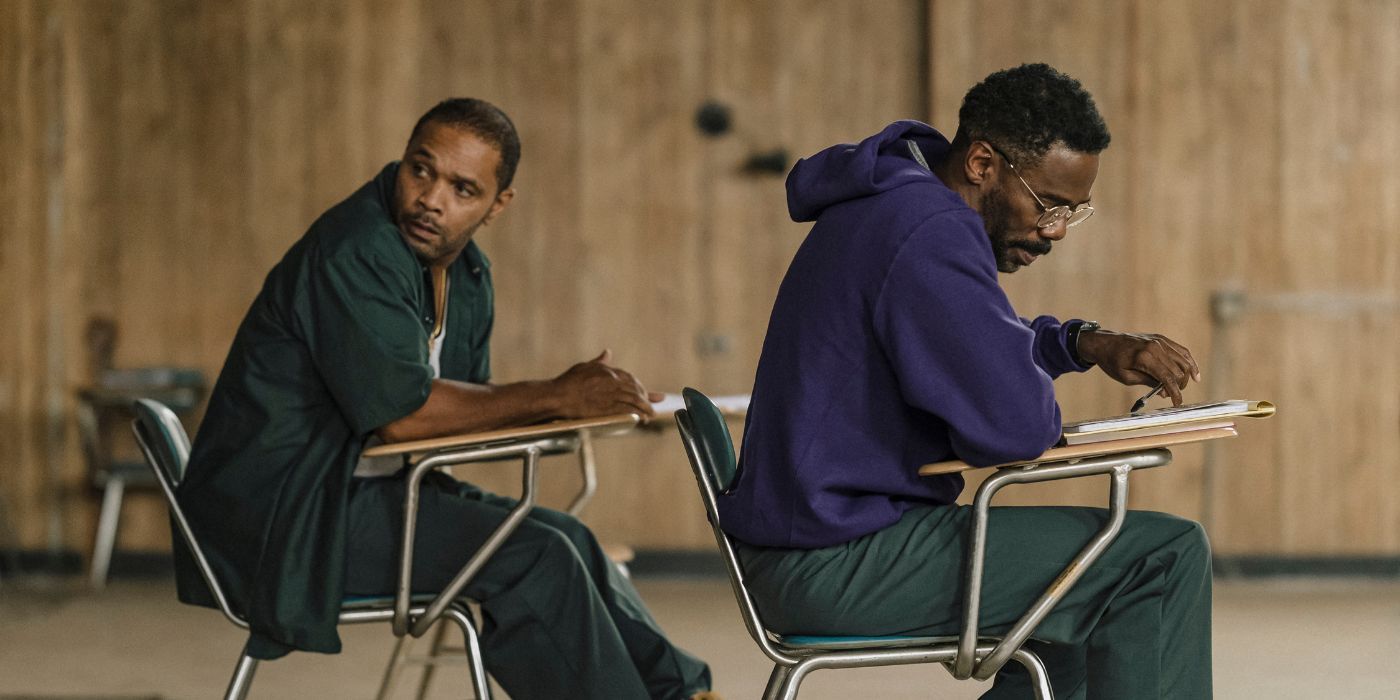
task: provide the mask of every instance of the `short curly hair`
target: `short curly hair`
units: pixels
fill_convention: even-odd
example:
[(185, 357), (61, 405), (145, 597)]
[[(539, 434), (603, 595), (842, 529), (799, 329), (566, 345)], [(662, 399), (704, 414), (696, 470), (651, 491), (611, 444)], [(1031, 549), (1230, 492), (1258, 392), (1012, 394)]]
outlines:
[(1013, 158), (1018, 166), (1033, 168), (1053, 145), (1062, 143), (1071, 150), (1095, 155), (1109, 146), (1110, 134), (1091, 96), (1078, 81), (1043, 63), (1022, 65), (993, 73), (967, 92), (959, 112), (959, 126), (954, 141), (955, 146), (965, 147), (978, 140), (988, 141)]
[(503, 191), (511, 186), (521, 155), (521, 143), (515, 125), (501, 109), (484, 100), (473, 98), (449, 98), (439, 103), (422, 116), (415, 125), (409, 139), (411, 143), (428, 123), (439, 123), (466, 130), (500, 151), (501, 159), (496, 172), (498, 191)]

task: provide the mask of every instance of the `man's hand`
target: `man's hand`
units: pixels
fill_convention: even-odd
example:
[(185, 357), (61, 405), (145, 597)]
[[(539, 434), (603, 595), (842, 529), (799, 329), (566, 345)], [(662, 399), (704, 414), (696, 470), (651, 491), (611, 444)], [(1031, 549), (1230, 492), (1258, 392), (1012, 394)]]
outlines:
[(596, 359), (574, 365), (551, 382), (558, 395), (560, 415), (566, 418), (579, 418), (626, 413), (636, 413), (646, 419), (655, 415), (651, 403), (663, 399), (662, 394), (648, 393), (640, 382), (628, 372), (611, 365), (611, 350), (604, 350)]
[(1183, 404), (1182, 391), (1190, 380), (1200, 381), (1201, 377), (1199, 367), (1188, 349), (1167, 337), (1157, 334), (1120, 333), (1103, 329), (1080, 334), (1078, 349), (1081, 358), (1096, 364), (1109, 376), (1126, 385), (1151, 385), (1161, 382), (1165, 394), (1171, 398), (1174, 406)]

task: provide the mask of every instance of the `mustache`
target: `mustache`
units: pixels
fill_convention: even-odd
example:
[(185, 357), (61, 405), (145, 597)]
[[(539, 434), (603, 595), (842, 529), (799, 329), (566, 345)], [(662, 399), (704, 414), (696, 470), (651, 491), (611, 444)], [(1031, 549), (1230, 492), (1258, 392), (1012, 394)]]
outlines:
[(1020, 248), (1039, 256), (1048, 255), (1052, 249), (1052, 242), (1046, 241), (1038, 244), (1033, 242), (1025, 241), (1017, 241), (1010, 244), (1011, 247)]
[(441, 234), (440, 226), (426, 213), (418, 213), (420, 214), (406, 215), (404, 218), (406, 223), (411, 223), (420, 225), (431, 230), (435, 233)]

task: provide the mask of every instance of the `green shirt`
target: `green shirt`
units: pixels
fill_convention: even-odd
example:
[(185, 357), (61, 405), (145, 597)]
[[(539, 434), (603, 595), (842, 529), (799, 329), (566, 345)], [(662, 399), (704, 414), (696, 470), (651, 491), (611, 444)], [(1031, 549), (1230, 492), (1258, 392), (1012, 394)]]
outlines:
[[(194, 444), (187, 473), (178, 490), (178, 498), (231, 604), (249, 620), (253, 632), (248, 651), (258, 658), (275, 658), (295, 649), (335, 653), (341, 648), (335, 625), (341, 605), (346, 557), (348, 487), (361, 447), (374, 430), (413, 412), (427, 400), (433, 375), (427, 357), (434, 310), (429, 272), (402, 239), (391, 218), (397, 163), (390, 163), (378, 176), (319, 218), (270, 273), (237, 332)], [(493, 318), (493, 297), (488, 260), (472, 242), (450, 269), (448, 315), (441, 359), (441, 377), (483, 384), (489, 380), (488, 344)], [(194, 562), (175, 537), (179, 596), (187, 603), (215, 605)]]

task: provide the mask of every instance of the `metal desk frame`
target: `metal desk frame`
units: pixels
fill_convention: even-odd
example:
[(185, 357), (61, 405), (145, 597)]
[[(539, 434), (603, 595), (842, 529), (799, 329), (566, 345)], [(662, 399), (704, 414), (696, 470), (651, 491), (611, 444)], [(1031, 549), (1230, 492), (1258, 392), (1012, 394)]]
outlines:
[[(956, 656), (951, 665), (952, 674), (959, 679), (973, 678), (985, 680), (993, 676), (1017, 652), (1039, 624), (1113, 541), (1121, 529), (1127, 510), (1128, 478), (1132, 471), (1163, 466), (1170, 463), (1173, 454), (1164, 447), (1082, 459), (1001, 469), (983, 482), (974, 496), (974, 518), (969, 533), (970, 544), (965, 572), (965, 596), (963, 602), (963, 622)], [(1006, 485), (1042, 482), (1104, 474), (1110, 476), (1109, 503), (1109, 520), (990, 651), (979, 650), (979, 615), (987, 537), (987, 529), (991, 500)]]
[[(407, 482), (401, 550), (392, 619), (393, 632), (398, 638), (376, 697), (385, 699), (392, 691), (402, 667), (410, 660), (427, 666), (418, 693), (424, 695), (432, 677), (432, 669), (446, 658), (438, 656), (443, 638), (439, 634), (428, 657), (407, 657), (409, 639), (422, 637), (446, 613), (452, 612), (467, 585), (521, 524), (536, 504), (539, 460), (541, 456), (576, 453), (582, 482), (567, 511), (577, 516), (597, 491), (596, 461), (592, 443), (594, 431), (627, 432), (641, 420), (631, 413), (599, 418), (430, 440), (417, 443), (432, 446), (420, 451), (412, 450), (414, 443), (386, 444), (372, 448), (377, 455), (407, 452), (411, 457)], [(425, 606), (412, 606), (412, 567), (421, 480), (429, 471), (463, 465), (521, 459), (522, 483), (519, 501), (447, 585)], [(478, 687), (485, 688), (485, 673), (481, 663), (479, 644), (468, 650), (474, 676), (481, 675)], [(483, 435), (491, 439), (479, 441)]]

